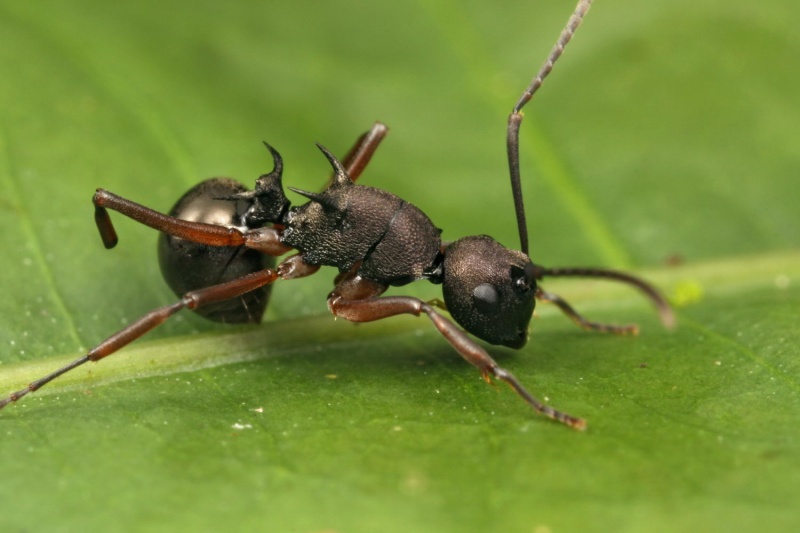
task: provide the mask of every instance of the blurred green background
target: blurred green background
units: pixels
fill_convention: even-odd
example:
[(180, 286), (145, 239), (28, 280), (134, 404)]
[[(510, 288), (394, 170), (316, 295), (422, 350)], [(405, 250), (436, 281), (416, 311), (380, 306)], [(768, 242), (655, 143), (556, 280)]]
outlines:
[[(798, 3), (786, 1), (599, 1), (528, 111), (522, 127), (522, 165), (533, 260), (546, 265), (599, 265), (633, 270), (658, 283), (679, 306), (679, 329), (662, 331), (646, 302), (626, 288), (581, 281), (547, 284), (594, 319), (642, 324), (639, 338), (619, 338), (583, 333), (553, 309), (541, 305), (530, 344), (520, 352), (494, 348), (490, 351), (541, 399), (590, 421), (589, 432), (580, 434), (536, 417), (506, 387), (488, 388), (425, 321), (408, 317), (355, 327), (328, 315), (324, 300), (335, 273), (327, 269), (314, 277), (276, 286), (264, 326), (230, 329), (182, 314), (119, 355), (62, 379), (0, 414), (0, 525), (7, 531), (111, 530), (432, 531), (784, 531), (800, 527), (797, 328), (800, 269), (800, 140)], [(272, 166), (261, 139), (277, 147), (285, 158), (285, 184), (314, 191), (329, 171), (314, 142), (341, 154), (377, 119), (392, 129), (361, 182), (392, 191), (423, 209), (443, 231), (444, 240), (486, 232), (510, 247), (518, 242), (507, 178), (504, 139), (507, 113), (552, 46), (574, 5), (572, 0), (486, 2), (242, 2), (226, 4), (174, 0), (163, 2), (0, 2), (0, 317), (0, 383), (4, 394), (70, 360), (145, 311), (173, 300), (157, 269), (154, 232), (115, 216), (121, 244), (111, 252), (103, 250), (92, 219), (91, 194), (99, 186), (163, 211), (200, 178), (225, 175), (249, 183)], [(417, 283), (393, 292), (434, 298), (439, 288)]]

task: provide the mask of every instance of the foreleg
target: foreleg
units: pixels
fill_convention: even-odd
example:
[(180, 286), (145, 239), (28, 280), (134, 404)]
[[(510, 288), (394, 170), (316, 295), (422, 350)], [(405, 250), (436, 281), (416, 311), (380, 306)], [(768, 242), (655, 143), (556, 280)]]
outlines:
[(441, 315), (430, 305), (417, 298), (400, 296), (378, 297), (387, 287), (351, 275), (340, 282), (328, 298), (328, 307), (334, 315), (355, 322), (369, 322), (403, 314), (418, 316), (425, 314), (438, 330), (460, 355), (478, 369), (486, 382), (491, 384), (491, 376), (506, 383), (536, 411), (546, 416), (576, 429), (582, 430), (586, 428), (586, 422), (582, 419), (566, 414), (544, 404), (531, 395), (511, 373), (497, 364), (487, 352), (452, 322)]

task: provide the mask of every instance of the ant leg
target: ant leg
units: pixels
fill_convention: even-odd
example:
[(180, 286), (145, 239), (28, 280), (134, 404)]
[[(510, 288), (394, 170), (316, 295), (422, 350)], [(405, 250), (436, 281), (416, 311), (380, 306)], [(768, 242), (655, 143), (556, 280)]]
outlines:
[(386, 286), (351, 275), (341, 281), (328, 297), (328, 306), (333, 315), (355, 322), (369, 322), (403, 314), (411, 314), (415, 316), (425, 313), (437, 329), (461, 356), (478, 369), (487, 383), (491, 383), (491, 376), (506, 383), (529, 405), (541, 414), (578, 430), (585, 430), (586, 421), (564, 413), (544, 404), (531, 395), (511, 373), (498, 365), (486, 351), (449, 320), (440, 315), (432, 306), (417, 298), (400, 296), (376, 297), (386, 290)]
[(294, 254), (283, 261), (278, 265), (277, 269), (279, 277), (285, 280), (296, 279), (314, 274), (322, 267), (319, 265), (312, 265), (305, 263), (301, 254)]
[(93, 197), (93, 202), (96, 208), (95, 217), (97, 226), (106, 249), (112, 248), (119, 242), (107, 209), (111, 209), (158, 231), (193, 242), (210, 246), (244, 246), (272, 256), (279, 256), (293, 249), (280, 242), (280, 230), (273, 228), (256, 228), (243, 233), (235, 228), (188, 221), (166, 215), (105, 190), (99, 188)]
[(103, 189), (98, 189), (92, 198), (95, 206), (95, 221), (106, 249), (112, 248), (119, 242), (107, 209), (111, 209), (154, 229), (167, 234), (201, 244), (213, 246), (239, 246), (245, 244), (244, 234), (237, 229), (214, 225), (187, 221), (165, 215)]
[(247, 275), (232, 281), (193, 291), (188, 292), (177, 302), (150, 311), (131, 324), (111, 336), (87, 352), (87, 354), (50, 374), (30, 383), (26, 388), (19, 390), (0, 400), (0, 409), (34, 391), (71, 370), (89, 361), (95, 362), (116, 352), (125, 346), (141, 337), (164, 322), (170, 317), (184, 308), (192, 309), (234, 298), (275, 281), (280, 276), (275, 270), (267, 269)]
[[(388, 127), (384, 124), (376, 121), (370, 129), (362, 134), (341, 161), (343, 167), (352, 182), (356, 182), (367, 166), (379, 145), (388, 133)], [(334, 183), (336, 175), (335, 170), (329, 178), (324, 188), (325, 190)]]
[(630, 334), (633, 335), (638, 335), (639, 331), (638, 325), (634, 324), (624, 325), (618, 325), (606, 324), (590, 321), (585, 318), (575, 311), (573, 307), (558, 295), (545, 291), (539, 287), (536, 292), (536, 298), (541, 301), (554, 304), (580, 327), (586, 330), (591, 330), (603, 332), (607, 332), (622, 335)]
[[(593, 268), (576, 268), (572, 267), (560, 268), (546, 268), (537, 265), (535, 276), (537, 280), (547, 277), (574, 277), (603, 278), (622, 282), (633, 286), (641, 291), (653, 303), (657, 310), (662, 323), (666, 328), (671, 329), (675, 326), (676, 319), (671, 307), (663, 296), (655, 287), (638, 277), (625, 273), (609, 269)], [(553, 301), (569, 316), (575, 320), (576, 313), (567, 305), (565, 309), (559, 302)], [(546, 302), (550, 300), (543, 298)]]
[[(361, 135), (354, 145), (342, 160), (342, 163), (352, 182), (357, 180), (368, 164), (379, 145), (388, 133), (388, 127), (380, 122), (375, 122), (371, 129)], [(333, 175), (330, 180), (332, 182), (334, 177)]]

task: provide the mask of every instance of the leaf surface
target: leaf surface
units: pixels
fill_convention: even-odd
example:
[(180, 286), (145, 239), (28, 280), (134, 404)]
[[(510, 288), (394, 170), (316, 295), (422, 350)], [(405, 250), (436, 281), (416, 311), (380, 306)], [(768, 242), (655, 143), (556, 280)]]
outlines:
[[(546, 284), (594, 320), (641, 323), (642, 335), (627, 339), (580, 332), (554, 308), (540, 305), (530, 343), (521, 351), (490, 349), (538, 398), (590, 422), (583, 435), (537, 417), (506, 387), (487, 387), (424, 319), (409, 317), (356, 326), (330, 318), (324, 305), (334, 274), (327, 269), (307, 279), (277, 285), (263, 326), (226, 328), (183, 313), (117, 355), (72, 372), (0, 413), (0, 523), (3, 529), (365, 531), (788, 531), (800, 526), (798, 331), (800, 284), (800, 109), (796, 100), (799, 7), (783, 0), (752, 3), (660, 0), (637, 5), (600, 1), (529, 108), (522, 126), (522, 165), (533, 260), (546, 265), (598, 265), (635, 270), (660, 286), (678, 306), (679, 328), (663, 331), (646, 302), (625, 287), (579, 280)], [(102, 249), (92, 218), (90, 195), (99, 186), (165, 212), (187, 187), (208, 176), (231, 176), (249, 184), (272, 166), (261, 139), (279, 148), (286, 163), (285, 184), (312, 191), (321, 187), (329, 170), (314, 141), (342, 154), (375, 119), (393, 128), (362, 181), (392, 191), (423, 209), (443, 231), (444, 240), (485, 232), (514, 247), (518, 241), (506, 173), (504, 133), (506, 115), (566, 21), (572, 2), (387, 2), (201, 4), (175, 0), (144, 5), (88, 2), (0, 2), (0, 237), (0, 347), (0, 391), (10, 391), (61, 366), (148, 310), (174, 300), (158, 274), (153, 231), (115, 216), (121, 244), (110, 253)], [(414, 284), (392, 292), (430, 298), (441, 296), (434, 285)]]

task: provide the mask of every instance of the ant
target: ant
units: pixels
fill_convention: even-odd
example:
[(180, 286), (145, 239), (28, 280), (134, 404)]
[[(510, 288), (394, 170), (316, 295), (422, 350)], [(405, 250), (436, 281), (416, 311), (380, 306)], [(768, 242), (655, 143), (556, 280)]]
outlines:
[[(424, 315), (465, 360), (477, 367), (485, 381), (503, 380), (538, 413), (583, 431), (587, 422), (543, 404), (529, 393), (511, 373), (500, 366), (464, 330), (488, 343), (519, 349), (525, 345), (536, 300), (553, 303), (583, 329), (620, 334), (638, 334), (637, 325), (613, 325), (591, 322), (576, 312), (564, 299), (543, 289), (538, 283), (545, 277), (576, 276), (611, 279), (632, 285), (644, 293), (655, 305), (664, 325), (671, 328), (675, 319), (667, 302), (653, 286), (629, 274), (601, 268), (548, 268), (533, 263), (528, 254), (528, 240), (519, 170), (519, 130), (523, 117), (522, 110), (550, 72), (588, 10), (592, 0), (580, 0), (547, 59), (515, 105), (508, 119), (507, 150), (521, 250), (511, 250), (484, 234), (442, 243), (439, 230), (419, 208), (386, 191), (355, 184), (389, 129), (379, 122), (361, 136), (341, 162), (322, 145), (316, 144), (333, 168), (333, 179), (321, 193), (288, 188), (310, 201), (292, 208), (282, 189), (282, 157), (271, 145), (264, 143), (273, 158), (274, 170), (258, 178), (252, 191), (227, 177), (207, 180), (187, 191), (167, 216), (100, 188), (93, 197), (96, 223), (105, 248), (114, 248), (118, 239), (107, 210), (112, 210), (161, 232), (159, 247), (160, 266), (167, 283), (180, 299), (173, 304), (152, 310), (88, 351), (84, 356), (0, 400), (0, 409), (88, 361), (96, 362), (114, 353), (186, 308), (215, 321), (231, 323), (260, 323), (273, 281), (301, 278), (316, 273), (323, 264), (340, 270), (326, 304), (333, 315), (355, 322), (369, 322), (401, 314)], [(442, 285), (444, 302), (401, 296), (381, 296), (388, 288), (423, 279)], [(298, 251), (276, 265), (276, 258), (292, 250)], [(446, 310), (462, 330), (436, 310)]]

